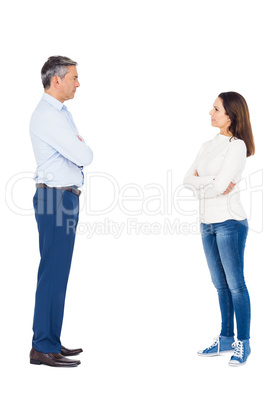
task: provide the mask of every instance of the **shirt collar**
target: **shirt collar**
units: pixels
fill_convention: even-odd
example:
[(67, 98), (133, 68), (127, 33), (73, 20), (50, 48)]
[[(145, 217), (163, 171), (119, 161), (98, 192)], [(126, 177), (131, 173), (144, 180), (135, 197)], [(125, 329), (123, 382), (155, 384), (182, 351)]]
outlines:
[(59, 111), (61, 111), (64, 106), (64, 104), (52, 96), (46, 93), (44, 93), (42, 97), (42, 99), (48, 102), (49, 103)]

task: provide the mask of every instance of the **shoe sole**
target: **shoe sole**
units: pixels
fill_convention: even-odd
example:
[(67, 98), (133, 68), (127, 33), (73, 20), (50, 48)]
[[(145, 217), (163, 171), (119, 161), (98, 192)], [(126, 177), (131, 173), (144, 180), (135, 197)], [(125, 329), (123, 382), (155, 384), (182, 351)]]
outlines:
[(30, 364), (37, 365), (43, 365), (41, 364), (51, 367), (76, 367), (81, 363), (77, 364), (71, 363), (70, 364), (62, 365), (63, 366), (59, 365), (56, 366), (45, 363), (41, 362), (43, 361), (32, 359), (30, 359)]
[(43, 364), (42, 363), (41, 361), (33, 359), (30, 359), (30, 364), (39, 365)]
[(219, 353), (207, 353), (197, 352), (198, 356), (203, 357), (210, 357), (223, 356), (227, 354), (233, 353), (234, 351), (235, 350), (230, 350), (228, 351), (223, 351)]
[(239, 363), (235, 364), (228, 362), (230, 363), (228, 363), (230, 367), (240, 367), (246, 364), (246, 362), (242, 363)]

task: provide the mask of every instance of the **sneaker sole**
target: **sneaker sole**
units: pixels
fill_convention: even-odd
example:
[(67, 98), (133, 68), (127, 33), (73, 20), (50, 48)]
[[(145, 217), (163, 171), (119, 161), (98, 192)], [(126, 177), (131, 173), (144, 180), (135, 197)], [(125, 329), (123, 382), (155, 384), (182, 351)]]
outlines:
[(230, 367), (238, 367), (242, 366), (246, 364), (246, 362), (242, 363), (229, 363), (231, 362), (228, 363)]
[(229, 350), (227, 351), (223, 351), (219, 353), (207, 353), (197, 352), (198, 356), (203, 357), (210, 357), (223, 356), (227, 354), (233, 353), (235, 351), (233, 350)]

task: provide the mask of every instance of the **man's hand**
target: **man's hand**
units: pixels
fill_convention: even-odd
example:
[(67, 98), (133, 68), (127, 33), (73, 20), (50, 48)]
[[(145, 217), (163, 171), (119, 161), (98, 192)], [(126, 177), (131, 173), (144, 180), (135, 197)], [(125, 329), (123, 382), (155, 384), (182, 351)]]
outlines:
[(227, 188), (224, 192), (223, 195), (226, 195), (230, 193), (234, 188), (236, 184), (236, 183), (231, 182)]

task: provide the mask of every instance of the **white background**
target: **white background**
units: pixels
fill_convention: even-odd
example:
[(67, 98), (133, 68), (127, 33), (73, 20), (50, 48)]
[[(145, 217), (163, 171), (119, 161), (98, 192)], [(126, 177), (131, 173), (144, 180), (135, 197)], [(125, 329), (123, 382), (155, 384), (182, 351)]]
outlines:
[[(1, 302), (1, 343), (2, 361), (1, 390), (6, 402), (25, 397), (29, 401), (63, 400), (132, 402), (192, 400), (203, 397), (208, 401), (256, 397), (266, 390), (266, 374), (262, 369), (267, 330), (267, 269), (266, 265), (267, 227), (263, 210), (267, 160), (265, 150), (267, 131), (267, 33), (267, 10), (265, 1), (196, 1), (146, 0), (46, 1), (14, 0), (1, 8), (1, 103), (2, 247), (0, 292)], [(146, 186), (153, 183), (166, 188), (166, 177), (172, 174), (173, 190), (182, 184), (183, 177), (203, 142), (213, 137), (218, 131), (210, 127), (209, 112), (217, 95), (223, 91), (238, 91), (245, 97), (249, 106), (256, 145), (256, 155), (248, 159), (244, 177), (243, 201), (249, 217), (250, 228), (245, 257), (245, 272), (252, 303), (252, 354), (246, 366), (237, 370), (228, 366), (228, 357), (201, 359), (196, 354), (197, 349), (208, 347), (220, 330), (220, 318), (216, 292), (211, 284), (199, 233), (147, 234), (124, 231), (117, 240), (111, 233), (94, 233), (90, 239), (81, 227), (77, 237), (66, 302), (62, 342), (67, 347), (84, 347), (79, 368), (66, 370), (29, 365), (28, 354), (31, 347), (31, 331), (37, 270), (39, 259), (37, 230), (32, 209), (34, 158), (28, 132), (29, 118), (43, 91), (40, 78), (41, 67), (50, 55), (67, 55), (77, 61), (80, 84), (75, 100), (67, 103), (82, 136), (94, 151), (94, 162), (84, 171), (92, 175), (101, 173), (113, 177), (120, 189), (131, 183), (144, 190), (144, 200), (153, 195), (153, 190), (147, 191)], [(197, 215), (189, 216), (175, 209), (150, 216), (142, 209), (140, 216), (127, 214), (117, 205), (108, 213), (93, 216), (88, 208), (81, 208), (80, 225), (103, 224), (104, 220), (127, 224), (129, 219), (162, 225), (165, 219), (188, 224), (196, 222)], [(98, 178), (85, 186), (81, 201), (88, 202), (90, 197), (95, 208), (108, 206), (114, 192), (108, 180)], [(186, 198), (179, 205), (186, 210), (197, 210), (197, 202)], [(135, 211), (142, 203), (137, 200), (124, 203)]]

